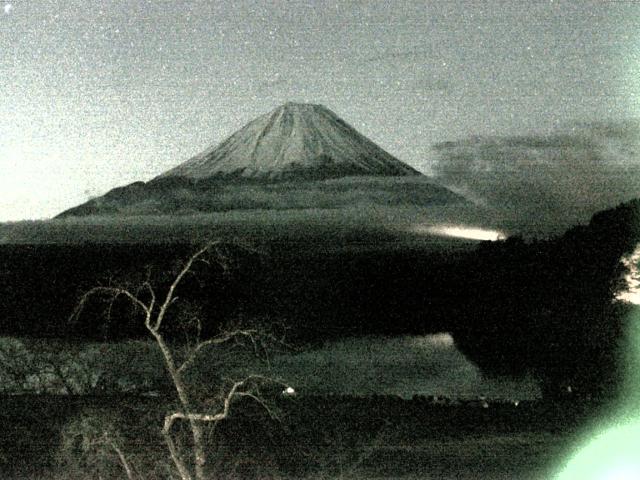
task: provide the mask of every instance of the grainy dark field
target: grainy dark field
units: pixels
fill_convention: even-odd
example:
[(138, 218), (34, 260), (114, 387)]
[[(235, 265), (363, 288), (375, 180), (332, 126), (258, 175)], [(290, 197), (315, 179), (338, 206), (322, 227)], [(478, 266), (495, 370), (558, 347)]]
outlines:
[[(338, 478), (545, 479), (567, 452), (581, 426), (588, 421), (590, 407), (577, 404), (522, 403), (518, 406), (493, 403), (487, 409), (471, 403), (454, 405), (435, 405), (423, 396), (408, 400), (387, 396), (357, 397), (340, 396), (275, 399), (279, 420), (267, 419), (260, 410), (249, 404), (238, 404), (235, 415), (208, 435), (212, 473), (221, 478)], [(171, 400), (162, 398), (126, 397), (11, 396), (2, 398), (0, 452), (2, 478), (83, 478), (60, 463), (62, 432), (74, 418), (87, 413), (114, 420), (121, 430), (125, 450), (144, 479), (162, 478), (159, 466), (169, 463), (159, 432), (164, 412), (170, 410)], [(117, 469), (112, 470), (115, 478), (124, 478)]]

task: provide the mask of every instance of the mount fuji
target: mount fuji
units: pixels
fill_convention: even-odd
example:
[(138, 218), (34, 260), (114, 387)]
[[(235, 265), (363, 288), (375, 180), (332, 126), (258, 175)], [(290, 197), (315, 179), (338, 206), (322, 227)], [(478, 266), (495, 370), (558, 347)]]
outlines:
[(147, 182), (138, 182), (111, 190), (106, 194), (63, 212), (57, 217), (168, 215), (181, 215), (237, 211), (340, 209), (344, 208), (413, 206), (422, 207), (465, 204), (466, 200), (396, 158), (359, 133), (334, 113), (322, 105), (287, 103), (249, 123), (220, 144), (203, 152)]

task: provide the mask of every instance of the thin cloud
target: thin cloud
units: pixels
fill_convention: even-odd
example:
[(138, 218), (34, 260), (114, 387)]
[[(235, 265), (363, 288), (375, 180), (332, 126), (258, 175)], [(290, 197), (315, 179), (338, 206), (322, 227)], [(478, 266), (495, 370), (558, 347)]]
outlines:
[(592, 124), (587, 124), (568, 133), (562, 128), (550, 134), (503, 137), (479, 137), (435, 145), (430, 170), (443, 184), (482, 200), (488, 206), (503, 214), (506, 229), (544, 235), (552, 231), (560, 231), (572, 225), (587, 222), (596, 211), (611, 207), (636, 196), (640, 190), (640, 163), (636, 152), (640, 151), (640, 122), (630, 121)]

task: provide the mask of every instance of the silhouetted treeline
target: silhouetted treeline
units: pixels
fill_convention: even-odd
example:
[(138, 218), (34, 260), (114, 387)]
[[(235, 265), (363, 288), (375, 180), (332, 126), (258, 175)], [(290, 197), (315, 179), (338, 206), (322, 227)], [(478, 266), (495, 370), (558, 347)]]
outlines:
[[(324, 248), (275, 243), (267, 253), (258, 253), (229, 245), (225, 247), (223, 267), (214, 260), (207, 265), (197, 264), (197, 269), (182, 283), (178, 292), (179, 300), (173, 310), (176, 314), (182, 307), (196, 308), (204, 323), (205, 334), (215, 332), (224, 321), (240, 319), (278, 320), (294, 326), (289, 335), (300, 341), (319, 341), (351, 335), (396, 334), (407, 332), (440, 331), (446, 328), (446, 321), (435, 324), (425, 321), (430, 304), (424, 289), (432, 288), (453, 270), (454, 260), (448, 253), (417, 249), (355, 250), (334, 250), (329, 254)], [(0, 289), (3, 297), (0, 306), (0, 334), (76, 337), (80, 339), (111, 340), (146, 335), (140, 317), (129, 309), (123, 298), (110, 311), (110, 319), (105, 318), (107, 303), (96, 300), (88, 304), (78, 321), (70, 323), (69, 319), (82, 294), (97, 285), (125, 286), (135, 291), (148, 278), (160, 294), (164, 292), (177, 273), (177, 269), (199, 246), (185, 244), (86, 244), (77, 245), (5, 245), (0, 247)]]
[[(195, 245), (179, 244), (87, 244), (74, 245), (3, 245), (0, 249), (0, 334), (104, 340), (138, 337), (146, 334), (141, 318), (128, 302), (121, 298), (112, 305), (105, 299), (96, 298), (87, 303), (79, 318), (71, 318), (83, 294), (96, 286), (114, 286), (126, 288), (143, 299), (147, 293), (141, 286), (147, 280), (154, 286), (159, 297), (165, 292), (184, 262), (196, 249)], [(226, 261), (222, 264), (215, 262), (196, 264), (191, 275), (185, 277), (180, 290), (181, 306), (205, 312), (211, 328), (233, 315), (241, 304), (246, 303), (250, 287), (245, 275), (250, 275), (250, 268), (240, 264), (254, 265), (253, 254), (245, 252), (241, 255), (234, 253), (235, 245), (221, 246)]]
[(517, 238), (495, 243), (485, 243), (457, 267), (461, 277), (448, 285), (459, 292), (459, 301), (455, 304), (444, 305), (442, 314), (451, 318), (450, 329), (460, 349), (486, 372), (505, 374), (520, 374), (525, 368), (541, 379), (548, 395), (568, 390), (579, 395), (613, 395), (620, 378), (621, 348), (625, 334), (625, 323), (630, 307), (619, 302), (613, 302), (615, 294), (624, 288), (623, 279), (624, 269), (619, 259), (633, 251), (640, 241), (640, 201), (633, 201), (610, 210), (596, 214), (588, 225), (573, 228), (557, 239), (527, 243)]

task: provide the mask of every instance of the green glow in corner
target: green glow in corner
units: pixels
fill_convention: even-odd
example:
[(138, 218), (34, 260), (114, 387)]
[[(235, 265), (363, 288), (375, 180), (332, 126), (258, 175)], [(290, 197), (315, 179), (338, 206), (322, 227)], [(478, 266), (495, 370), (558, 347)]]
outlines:
[(636, 307), (631, 319), (631, 328), (627, 353), (627, 383), (623, 391), (619, 405), (611, 416), (616, 419), (606, 426), (597, 428), (586, 437), (587, 439), (557, 476), (556, 480), (640, 480), (640, 377), (640, 314)]
[(625, 384), (616, 409), (612, 413), (613, 422), (603, 428), (597, 428), (587, 436), (587, 440), (578, 450), (556, 477), (556, 480), (640, 480), (640, 306), (640, 270), (638, 265), (640, 258), (640, 244), (631, 256), (623, 261), (629, 268), (627, 279), (628, 290), (619, 294), (618, 299), (635, 305), (627, 322), (628, 327), (625, 366)]
[(561, 471), (556, 480), (640, 480), (640, 422), (634, 422), (623, 426), (613, 427), (602, 432), (594, 438), (572, 458), (568, 465)]

